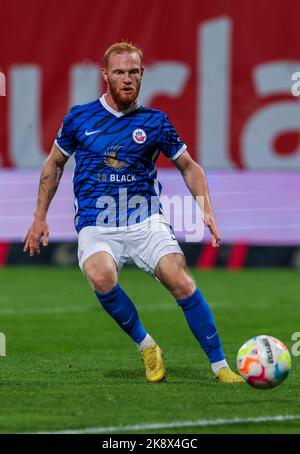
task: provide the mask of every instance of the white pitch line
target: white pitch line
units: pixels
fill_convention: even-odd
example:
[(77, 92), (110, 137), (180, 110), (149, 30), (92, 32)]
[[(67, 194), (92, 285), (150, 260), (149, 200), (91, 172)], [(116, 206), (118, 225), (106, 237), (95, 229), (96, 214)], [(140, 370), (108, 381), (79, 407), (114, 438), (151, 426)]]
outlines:
[[(91, 312), (95, 312), (95, 309), (99, 309), (101, 312), (101, 307), (96, 304), (95, 302), (95, 306), (87, 306), (83, 305), (81, 306), (51, 307), (47, 307), (9, 308), (5, 308), (0, 306), (0, 316), (18, 316), (40, 314), (55, 314)], [(167, 302), (163, 304), (145, 305), (137, 305), (138, 311), (143, 312), (168, 311), (178, 311), (178, 305), (174, 302)], [(213, 301), (209, 303), (211, 308), (226, 308), (234, 306), (231, 302), (227, 301)], [(261, 308), (265, 308), (269, 306), (262, 301), (256, 301), (257, 305)], [(243, 307), (252, 307), (250, 304), (243, 302)]]
[(253, 424), (257, 424), (267, 422), (279, 422), (300, 420), (300, 415), (277, 415), (275, 416), (265, 416), (250, 418), (215, 419), (211, 420), (182, 421), (166, 423), (152, 423), (140, 425), (115, 426), (105, 427), (96, 427), (80, 429), (74, 429), (52, 432), (36, 432), (36, 434), (105, 434), (134, 431), (169, 429), (181, 428), (202, 427), (232, 425)]
[[(0, 315), (5, 316), (5, 315), (10, 316), (28, 315), (41, 314), (56, 314), (71, 313), (94, 312), (97, 306), (91, 307), (82, 305), (84, 306), (64, 307), (47, 307), (35, 308), (37, 307), (29, 308), (0, 308)], [(165, 305), (161, 304), (162, 305), (146, 306), (142, 306), (138, 307), (138, 310), (148, 312), (159, 310), (160, 311), (164, 311), (177, 310), (177, 304), (165, 304)]]
[(51, 314), (70, 313), (85, 312), (89, 310), (89, 307), (88, 309), (83, 306), (80, 306), (76, 307), (56, 307), (34, 308), (23, 308), (19, 309), (15, 308), (1, 308), (0, 311), (0, 315), (12, 315), (16, 316), (16, 315), (39, 314)]

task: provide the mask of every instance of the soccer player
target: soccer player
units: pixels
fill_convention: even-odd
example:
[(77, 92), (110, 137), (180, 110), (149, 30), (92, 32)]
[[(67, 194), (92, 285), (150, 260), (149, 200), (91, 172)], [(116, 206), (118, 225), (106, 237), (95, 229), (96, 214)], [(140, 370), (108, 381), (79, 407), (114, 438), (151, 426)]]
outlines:
[(213, 247), (219, 247), (220, 237), (215, 221), (204, 170), (190, 157), (186, 146), (178, 136), (165, 113), (139, 105), (138, 96), (144, 71), (142, 64), (142, 51), (130, 43), (122, 42), (113, 44), (104, 54), (103, 78), (107, 84), (107, 91), (101, 98), (83, 105), (75, 105), (65, 118), (41, 173), (38, 196), (32, 224), (24, 238), (24, 253), (29, 249), (30, 256), (40, 253), (40, 239), (45, 247), (48, 243), (49, 231), (46, 218), (47, 211), (60, 181), (65, 163), (71, 155), (75, 154), (74, 184), (75, 206), (75, 226), (78, 233), (78, 252), (79, 266), (92, 286), (100, 303), (106, 311), (137, 345), (143, 358), (148, 382), (158, 382), (165, 378), (165, 368), (160, 348), (143, 325), (134, 304), (118, 283), (118, 275), (123, 265), (130, 259), (139, 267), (155, 277), (168, 289), (182, 309), (188, 325), (209, 359), (213, 373), (219, 382), (243, 382), (242, 378), (231, 370), (226, 361), (219, 336), (210, 307), (188, 272), (185, 258), (170, 227), (164, 218), (159, 198), (161, 187), (156, 178), (157, 174), (155, 163), (161, 151), (178, 167), (193, 197), (203, 196), (204, 200), (204, 221), (211, 233)]

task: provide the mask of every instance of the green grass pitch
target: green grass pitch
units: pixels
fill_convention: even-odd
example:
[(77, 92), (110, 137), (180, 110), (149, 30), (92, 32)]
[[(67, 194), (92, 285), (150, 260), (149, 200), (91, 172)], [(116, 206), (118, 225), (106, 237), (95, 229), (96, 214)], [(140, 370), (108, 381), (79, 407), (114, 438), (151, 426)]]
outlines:
[[(215, 383), (205, 356), (190, 332), (180, 309), (166, 290), (157, 282), (141, 271), (133, 268), (124, 269), (121, 274), (121, 284), (135, 302), (145, 326), (158, 342), (163, 351), (167, 369), (167, 378), (163, 383), (151, 384), (146, 382), (142, 363), (135, 346), (100, 307), (92, 291), (78, 269), (15, 267), (0, 269), (0, 332), (6, 333), (7, 357), (0, 357), (0, 433), (48, 432), (99, 427), (124, 426), (239, 418), (255, 418), (261, 416), (300, 415), (300, 357), (294, 357), (292, 370), (286, 381), (277, 388), (269, 390), (256, 390), (247, 385), (228, 385)], [(293, 332), (299, 331), (299, 275), (297, 271), (281, 270), (246, 270), (234, 272), (226, 270), (201, 271), (192, 270), (193, 275), (212, 307), (229, 363), (234, 367), (236, 354), (243, 342), (254, 335), (269, 334), (279, 338), (291, 349)], [(141, 433), (300, 433), (300, 420), (257, 423), (224, 424), (201, 427), (187, 427), (150, 430), (141, 429)], [(130, 429), (130, 433), (140, 433)]]

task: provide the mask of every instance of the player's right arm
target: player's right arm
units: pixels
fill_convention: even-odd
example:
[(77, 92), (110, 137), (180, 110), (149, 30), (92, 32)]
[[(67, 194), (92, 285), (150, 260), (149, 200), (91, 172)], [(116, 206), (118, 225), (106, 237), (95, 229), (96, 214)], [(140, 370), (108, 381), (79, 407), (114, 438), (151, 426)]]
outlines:
[(34, 215), (33, 222), (23, 240), (24, 244), (24, 252), (29, 251), (31, 257), (35, 254), (40, 254), (40, 241), (43, 237), (43, 246), (48, 246), (49, 230), (46, 218), (47, 212), (58, 186), (63, 172), (64, 166), (68, 159), (68, 157), (63, 154), (55, 144), (54, 144), (50, 153), (42, 169), (39, 184), (38, 195)]

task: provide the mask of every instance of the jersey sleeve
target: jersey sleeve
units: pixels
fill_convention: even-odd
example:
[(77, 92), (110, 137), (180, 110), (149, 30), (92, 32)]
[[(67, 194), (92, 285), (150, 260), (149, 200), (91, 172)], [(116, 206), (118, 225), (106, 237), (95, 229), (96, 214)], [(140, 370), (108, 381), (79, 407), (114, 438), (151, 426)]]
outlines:
[(180, 138), (177, 133), (173, 125), (171, 124), (167, 115), (163, 113), (162, 120), (162, 125), (160, 143), (160, 148), (164, 155), (171, 160), (177, 160), (180, 156), (187, 148), (185, 144)]
[(65, 156), (69, 157), (75, 152), (76, 148), (75, 126), (74, 123), (74, 112), (76, 112), (76, 105), (70, 109), (69, 113), (65, 117), (61, 127), (57, 134), (55, 141), (55, 144)]

